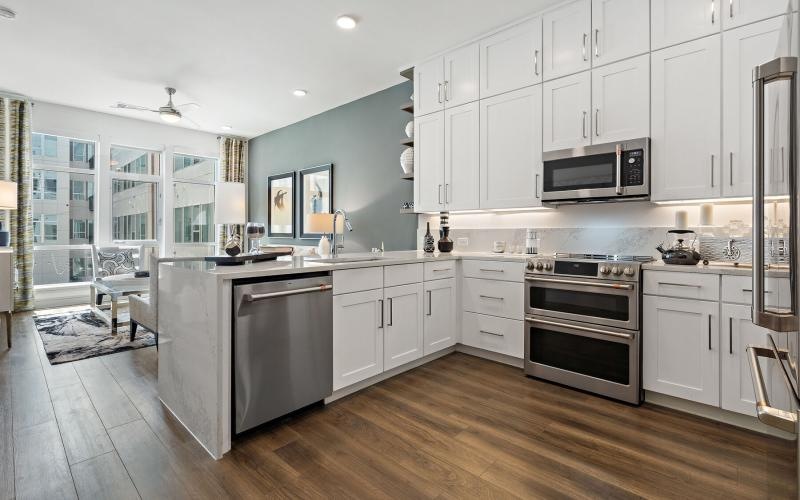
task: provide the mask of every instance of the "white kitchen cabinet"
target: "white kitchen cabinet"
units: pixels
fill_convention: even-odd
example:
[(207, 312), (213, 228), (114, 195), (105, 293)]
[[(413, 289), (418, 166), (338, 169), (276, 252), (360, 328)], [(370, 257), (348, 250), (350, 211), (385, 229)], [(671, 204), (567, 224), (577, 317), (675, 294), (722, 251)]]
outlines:
[(542, 19), (537, 17), (523, 23), (501, 31), (480, 41), (480, 97), (485, 98), (532, 85), (542, 81)]
[(463, 329), (461, 343), (465, 345), (506, 355), (521, 359), (524, 358), (524, 345), (525, 323), (522, 321), (464, 311), (463, 316)]
[(555, 80), (548, 81), (543, 84), (543, 150), (547, 151), (563, 149), (589, 145), (591, 141), (592, 126), (590, 117), (591, 107), (591, 72), (587, 71)]
[(333, 387), (334, 391), (381, 373), (384, 367), (383, 302), (383, 289), (365, 291), (333, 296)]
[(480, 100), (480, 208), (519, 208), (541, 206), (542, 138), (542, 85), (535, 85), (530, 87)]
[(592, 77), (591, 89), (592, 97), (592, 143), (605, 143), (649, 136), (650, 120), (650, 55), (646, 54), (640, 56), (593, 69), (591, 73)]
[(543, 22), (543, 75), (545, 80), (550, 80), (591, 68), (590, 56), (591, 44), (590, 35), (591, 27), (591, 0), (576, 0), (546, 13), (542, 16)]
[(454, 345), (456, 341), (456, 282), (454, 278), (439, 280), (424, 282), (425, 298), (423, 323), (424, 339), (424, 356), (440, 350)]
[(444, 147), (444, 188), (443, 197), (446, 210), (462, 210), (475, 209), (479, 207), (479, 152), (480, 130), (479, 123), (480, 109), (478, 101), (451, 108), (444, 111), (445, 128)]
[(407, 363), (423, 356), (423, 286), (421, 282), (407, 285), (384, 288), (384, 360), (383, 369), (388, 370)]
[(597, 66), (621, 60), (633, 56), (649, 52), (650, 44), (649, 34), (650, 22), (649, 2), (641, 0), (592, 0), (592, 66)]
[(444, 165), (444, 112), (438, 112), (415, 118), (414, 123), (415, 130), (414, 169), (415, 210), (420, 212), (433, 211), (439, 211), (444, 209), (443, 195), (445, 170)]
[(644, 296), (643, 315), (643, 386), (647, 390), (714, 406), (719, 405), (719, 329), (718, 302), (650, 296)]
[(719, 34), (657, 51), (651, 53), (651, 159), (652, 199), (657, 201), (719, 197), (721, 192), (720, 129), (720, 45)]
[[(749, 357), (746, 351), (747, 346), (751, 345), (769, 347), (768, 335), (772, 334), (778, 348), (786, 348), (786, 334), (773, 332), (753, 324), (751, 320), (751, 307), (743, 305), (722, 304), (721, 363), (721, 408), (749, 415), (756, 416), (756, 406)], [(789, 394), (774, 359), (760, 358), (760, 364), (771, 406), (789, 410)]]
[[(772, 59), (778, 55), (779, 40), (786, 15), (723, 32), (723, 80), (723, 157), (722, 188), (723, 196), (752, 196), (753, 154), (753, 109), (752, 70), (756, 66)], [(788, 176), (785, 170), (786, 159), (782, 163), (780, 155), (782, 145), (784, 152), (788, 150), (787, 145), (780, 143), (780, 137), (774, 136), (776, 141), (765, 145), (767, 149), (767, 160), (765, 166), (765, 188), (768, 194), (788, 194)], [(788, 93), (776, 94), (770, 106), (775, 106), (767, 116), (773, 116), (783, 108), (789, 109)]]
[(463, 278), (463, 310), (466, 311), (518, 320), (523, 320), (525, 308), (524, 294), (524, 286), (520, 283), (490, 279)]
[(722, 0), (722, 24), (724, 29), (729, 29), (783, 14), (791, 10), (797, 10), (797, 0)]
[(445, 108), (457, 106), (478, 100), (479, 96), (479, 47), (476, 43), (453, 50), (444, 56), (444, 78), (443, 97)]
[(721, 14), (720, 9), (725, 0), (651, 0), (651, 29), (652, 51), (698, 38), (720, 32), (721, 27)]
[(442, 56), (438, 56), (414, 67), (414, 111), (415, 117), (429, 114), (444, 109), (443, 91), (444, 75), (444, 64)]

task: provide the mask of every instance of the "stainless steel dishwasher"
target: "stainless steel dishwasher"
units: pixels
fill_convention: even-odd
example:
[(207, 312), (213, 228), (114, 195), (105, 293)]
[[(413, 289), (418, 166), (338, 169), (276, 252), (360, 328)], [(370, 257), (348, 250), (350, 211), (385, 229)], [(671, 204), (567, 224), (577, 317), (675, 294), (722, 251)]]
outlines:
[(324, 399), (332, 394), (332, 280), (329, 273), (279, 276), (276, 280), (242, 281), (234, 283), (233, 302), (233, 365), (234, 435)]

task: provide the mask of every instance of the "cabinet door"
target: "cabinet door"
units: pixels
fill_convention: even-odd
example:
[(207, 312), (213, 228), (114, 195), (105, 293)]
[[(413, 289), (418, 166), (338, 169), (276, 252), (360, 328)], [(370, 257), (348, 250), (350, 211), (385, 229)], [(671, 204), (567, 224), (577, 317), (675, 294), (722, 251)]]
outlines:
[(543, 105), (543, 150), (547, 151), (578, 147), (591, 144), (591, 122), (590, 118), (591, 80), (591, 72), (583, 72), (578, 74), (543, 83), (544, 98)]
[(676, 200), (719, 197), (721, 192), (720, 129), (720, 41), (718, 35), (653, 52), (651, 56), (652, 115), (651, 126), (651, 158), (652, 198), (656, 200)]
[(414, 175), (415, 203), (415, 211), (438, 211), (444, 208), (443, 198), (444, 178), (444, 112), (439, 112), (415, 118)]
[(541, 206), (540, 181), (542, 169), (541, 123), (541, 84), (520, 90), (481, 100), (480, 123), (480, 208), (520, 208)]
[(537, 17), (519, 25), (507, 29), (488, 37), (480, 42), (480, 97), (485, 98), (506, 92), (523, 88), (542, 81), (542, 19)]
[[(722, 304), (721, 367), (721, 408), (749, 415), (756, 416), (756, 408), (752, 376), (746, 347), (750, 345), (769, 347), (768, 335), (772, 334), (779, 348), (786, 348), (786, 334), (773, 332), (753, 324), (751, 320), (751, 308), (744, 305)], [(771, 406), (789, 410), (789, 394), (776, 363), (772, 359), (759, 358), (760, 364)]]
[(649, 34), (650, 21), (649, 2), (640, 0), (592, 0), (592, 51), (593, 67), (621, 60), (635, 55), (649, 52), (650, 45)]
[(591, 42), (590, 38), (591, 24), (591, 0), (576, 0), (543, 15), (543, 47), (544, 79), (548, 80), (589, 69), (591, 64), (590, 58)]
[(479, 119), (480, 108), (478, 101), (448, 109), (444, 112), (445, 122), (445, 142), (444, 199), (448, 210), (463, 210), (479, 208), (479, 141), (480, 134)]
[(684, 42), (719, 32), (721, 23), (720, 16), (720, 8), (721, 0), (651, 0), (651, 28), (652, 50), (654, 50)]
[(337, 390), (383, 372), (384, 355), (383, 336), (383, 289), (367, 291), (333, 296), (333, 389)]
[[(776, 57), (781, 31), (787, 16), (782, 16), (728, 31), (723, 33), (723, 176), (723, 196), (752, 196), (753, 106), (752, 73), (753, 68)], [(774, 141), (765, 145), (767, 149), (767, 161), (765, 165), (765, 189), (770, 194), (788, 194), (788, 176), (780, 157), (780, 143)], [(775, 94), (767, 116), (774, 117), (782, 109), (789, 109), (788, 92)], [(778, 139), (778, 135), (772, 135), (773, 139)]]
[(384, 288), (384, 316), (385, 320), (384, 333), (384, 370), (388, 370), (422, 357), (423, 353), (423, 283)]
[(724, 29), (728, 29), (758, 21), (783, 14), (791, 10), (797, 10), (798, 6), (797, 0), (724, 0), (722, 3), (722, 24)]
[(456, 324), (456, 297), (455, 278), (437, 280), (424, 283), (425, 298), (424, 313), (424, 356), (455, 344)]
[(650, 75), (649, 54), (637, 57), (598, 68), (592, 69), (592, 99), (593, 113), (592, 118), (592, 143), (603, 143), (649, 136), (650, 118)]
[(443, 57), (439, 56), (414, 67), (414, 106), (415, 116), (420, 116), (429, 114), (444, 109), (444, 96), (443, 92), (444, 76), (444, 66)]
[(478, 100), (479, 96), (479, 48), (477, 43), (453, 50), (444, 56), (444, 79), (443, 98), (445, 102), (445, 107), (452, 107)]
[(645, 389), (697, 402), (716, 406), (719, 402), (719, 302), (712, 302), (651, 296), (644, 296), (642, 341), (643, 345), (643, 384)]

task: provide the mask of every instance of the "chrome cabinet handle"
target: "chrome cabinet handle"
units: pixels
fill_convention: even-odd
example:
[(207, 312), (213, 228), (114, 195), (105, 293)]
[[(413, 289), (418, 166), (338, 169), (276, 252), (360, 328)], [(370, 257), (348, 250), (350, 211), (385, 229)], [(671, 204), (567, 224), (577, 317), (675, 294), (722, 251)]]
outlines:
[(786, 174), (784, 159), (784, 148), (785, 147), (781, 146), (781, 183), (785, 182), (785, 172)]
[(715, 156), (713, 153), (711, 156), (711, 160), (710, 164), (711, 168), (711, 187), (714, 187), (715, 183), (715, 174), (714, 170)]
[(729, 5), (729, 17), (732, 18), (734, 17), (733, 8), (733, 0), (730, 0)]
[[(750, 289), (744, 289), (743, 287), (742, 291), (745, 292), (753, 293), (751, 292), (754, 290)], [(774, 293), (770, 290), (766, 290), (762, 292), (766, 294)]]
[(733, 317), (729, 317), (729, 354), (733, 354), (733, 341), (732, 337), (733, 321)]
[(659, 285), (675, 286), (682, 287), (701, 288), (701, 285), (689, 284), (680, 283), (666, 282), (660, 282), (660, 281), (656, 283)]
[(438, 204), (442, 205), (442, 184), (439, 184), (438, 187)]
[(450, 100), (449, 97), (449, 81), (445, 80), (444, 83), (444, 101), (446, 102)]
[(253, 302), (272, 298), (283, 297), (301, 294), (317, 292), (330, 290), (334, 287), (331, 285), (322, 284), (318, 286), (292, 290), (260, 294), (247, 294), (243, 295), (243, 300), (246, 302)]
[(539, 180), (540, 174), (536, 174), (535, 177), (535, 196), (537, 199), (541, 198), (541, 195), (539, 193)]
[(427, 291), (428, 299), (428, 310), (427, 315), (430, 316), (432, 315), (432, 291), (430, 290)]
[(440, 269), (433, 269), (432, 272), (447, 272), (451, 270), (452, 269), (446, 268), (442, 268)]
[(437, 86), (437, 98), (439, 103), (442, 103), (442, 83), (438, 83)]
[(712, 25), (715, 24), (715, 0), (711, 0), (711, 21)]
[(491, 296), (483, 295), (479, 295), (480, 298), (490, 300), (495, 300), (502, 301), (505, 299), (502, 297)]
[(729, 168), (730, 172), (729, 181), (730, 186), (733, 186), (733, 151), (729, 152)]
[(481, 329), (479, 332), (485, 334), (501, 337), (504, 337), (504, 334), (500, 333), (497, 333), (486, 330)]
[(598, 138), (600, 136), (599, 129), (599, 108), (595, 108), (595, 118), (594, 122), (595, 130), (595, 134)]
[(539, 75), (538, 63), (538, 59), (539, 51), (537, 48), (534, 52), (534, 67), (535, 75)]
[(595, 29), (594, 46), (595, 44), (594, 50), (596, 59), (597, 57), (598, 59), (600, 55), (599, 50), (599, 29)]
[(586, 125), (587, 113), (586, 111), (582, 111), (581, 128), (582, 126), (582, 137), (584, 138), (588, 138), (586, 131)]
[(583, 35), (582, 48), (582, 56), (584, 61), (587, 61), (587, 42), (588, 34), (584, 33)]
[(711, 332), (712, 322), (712, 315), (708, 315), (708, 350), (712, 350)]
[(388, 304), (389, 318), (387, 324), (387, 326), (392, 326), (393, 320), (393, 300), (392, 298), (388, 298)]
[(380, 322), (378, 326), (378, 328), (384, 328), (384, 303), (383, 299), (378, 299), (379, 306), (380, 310)]
[(449, 183), (446, 183), (444, 186), (444, 197), (445, 203), (450, 203), (449, 194)]
[(483, 268), (478, 269), (482, 272), (491, 272), (504, 273), (504, 270), (502, 269), (495, 269)]

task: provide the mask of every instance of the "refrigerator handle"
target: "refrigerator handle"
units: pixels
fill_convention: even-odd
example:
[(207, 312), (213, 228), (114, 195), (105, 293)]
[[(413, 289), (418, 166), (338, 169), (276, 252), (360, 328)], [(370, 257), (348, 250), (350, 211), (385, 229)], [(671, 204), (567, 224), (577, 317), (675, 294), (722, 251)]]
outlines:
[[(754, 115), (753, 138), (753, 239), (753, 293), (752, 320), (754, 324), (776, 331), (789, 332), (798, 330), (798, 300), (796, 288), (798, 253), (798, 247), (795, 243), (798, 237), (798, 180), (795, 166), (796, 162), (797, 106), (797, 77), (798, 59), (794, 57), (781, 57), (753, 68), (753, 111)], [(765, 123), (764, 94), (765, 86), (772, 82), (790, 80), (790, 123), (788, 161), (789, 169), (790, 233), (790, 253), (789, 266), (791, 297), (791, 306), (789, 310), (770, 310), (765, 307), (764, 292), (765, 259), (764, 250), (765, 237), (764, 224), (764, 167)]]

